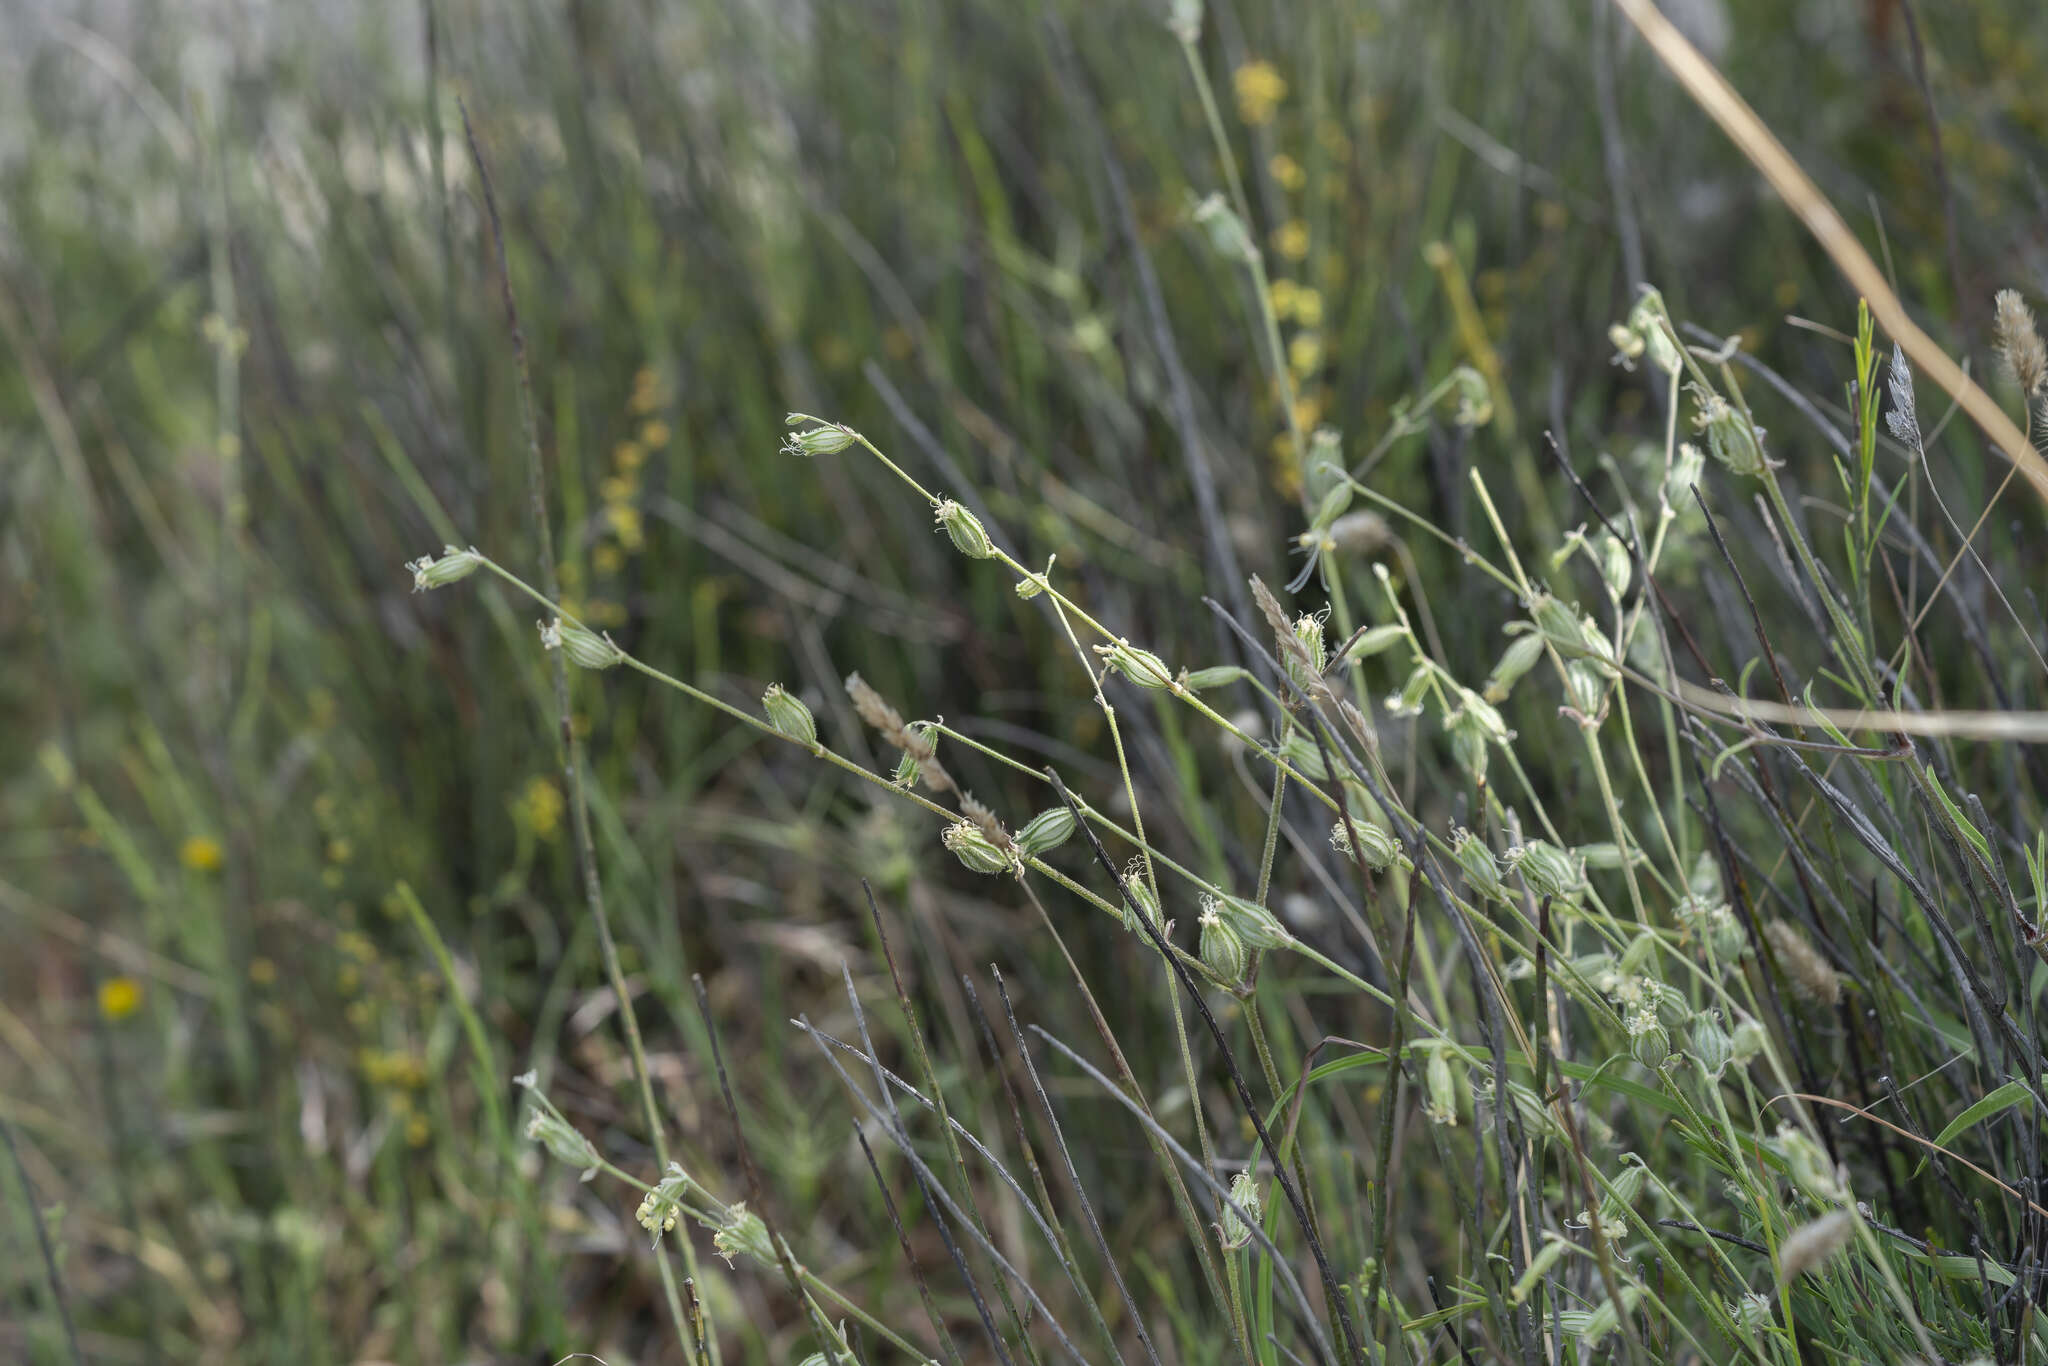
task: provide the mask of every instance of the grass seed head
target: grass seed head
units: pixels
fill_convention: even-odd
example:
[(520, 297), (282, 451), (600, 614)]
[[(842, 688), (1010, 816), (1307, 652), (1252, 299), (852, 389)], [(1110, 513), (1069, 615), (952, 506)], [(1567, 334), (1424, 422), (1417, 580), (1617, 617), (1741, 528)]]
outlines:
[(2017, 290), (2005, 289), (1996, 294), (1994, 312), (1994, 336), (1997, 349), (2007, 372), (2030, 403), (2035, 397), (2048, 392), (2048, 350), (2037, 328), (2034, 316)]
[(1773, 920), (1764, 925), (1764, 933), (1776, 954), (1779, 964), (1799, 995), (1810, 1002), (1832, 1006), (1840, 1000), (1840, 979), (1834, 969), (1797, 926), (1782, 920)]

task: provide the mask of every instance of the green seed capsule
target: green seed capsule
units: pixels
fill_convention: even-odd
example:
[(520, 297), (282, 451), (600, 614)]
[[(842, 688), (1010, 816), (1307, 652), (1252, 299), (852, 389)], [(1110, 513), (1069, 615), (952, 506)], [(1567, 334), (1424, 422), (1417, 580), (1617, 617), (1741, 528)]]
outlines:
[(1224, 982), (1234, 984), (1242, 979), (1248, 964), (1248, 947), (1241, 935), (1223, 916), (1215, 903), (1205, 906), (1199, 918), (1199, 954), (1203, 962), (1215, 976)]
[(942, 842), (969, 870), (985, 874), (996, 874), (1010, 871), (1013, 866), (1012, 859), (972, 822), (960, 821), (948, 827), (942, 835)]
[(1294, 943), (1294, 938), (1268, 909), (1243, 898), (1226, 896), (1220, 899), (1219, 912), (1250, 948), (1264, 950), (1283, 948)]
[(1505, 901), (1507, 897), (1494, 856), (1484, 842), (1467, 830), (1461, 829), (1453, 834), (1452, 855), (1474, 893), (1484, 898)]
[(553, 622), (539, 624), (543, 649), (562, 649), (569, 660), (580, 667), (597, 670), (613, 667), (624, 659), (624, 654), (610, 640), (575, 624), (559, 618)]
[(943, 499), (935, 506), (935, 519), (961, 554), (974, 559), (988, 559), (994, 555), (994, 548), (979, 520), (964, 506), (952, 499)]
[(1373, 657), (1404, 641), (1408, 636), (1407, 628), (1398, 624), (1386, 624), (1370, 628), (1359, 635), (1346, 650), (1344, 658), (1348, 661), (1357, 661)]
[(777, 732), (815, 750), (817, 746), (815, 720), (809, 709), (799, 698), (785, 690), (780, 684), (771, 684), (762, 696), (763, 709), (770, 723)]
[(473, 548), (465, 551), (449, 544), (439, 559), (429, 555), (409, 563), (405, 566), (413, 575), (415, 592), (434, 589), (452, 584), (471, 575), (483, 562), (483, 557)]
[(1103, 657), (1109, 668), (1136, 686), (1149, 690), (1165, 690), (1173, 686), (1172, 672), (1160, 657), (1121, 640), (1113, 644), (1094, 647), (1096, 652)]
[(1018, 845), (1026, 854), (1035, 856), (1059, 847), (1075, 832), (1075, 821), (1071, 810), (1063, 806), (1044, 810), (1022, 827), (1015, 836)]
[(1508, 852), (1507, 859), (1536, 897), (1567, 897), (1575, 893), (1584, 883), (1582, 868), (1572, 855), (1547, 841), (1538, 839), (1527, 841)]
[[(791, 432), (785, 439), (783, 451), (804, 457), (835, 454), (845, 450), (856, 441), (856, 433), (842, 425), (826, 425), (799, 432)], [(792, 414), (788, 420), (793, 423), (803, 421), (800, 416)]]

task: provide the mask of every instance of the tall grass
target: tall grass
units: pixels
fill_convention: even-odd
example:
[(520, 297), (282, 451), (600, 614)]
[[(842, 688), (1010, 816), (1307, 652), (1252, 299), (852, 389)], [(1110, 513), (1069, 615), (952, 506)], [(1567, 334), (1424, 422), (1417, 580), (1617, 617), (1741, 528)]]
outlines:
[[(1603, 13), (1547, 4), (1491, 10), (862, 6), (381, 12), (344, 35), (311, 16), (233, 34), (197, 16), (24, 18), (0, 242), (9, 656), (0, 1081), (8, 1354), (39, 1360), (835, 1359), (1143, 1361), (2028, 1360), (2040, 1354), (2043, 911), (2041, 508), (2002, 457), (1943, 406), (1657, 63)], [(1795, 40), (1770, 6), (1728, 3), (1714, 54), (1854, 224), (1908, 306), (2038, 442), (2038, 342), (2020, 301), (2042, 283), (2023, 166), (2041, 149), (2043, 42), (1995, 5), (1848, 10)], [(1930, 93), (1945, 159), (1928, 182)]]

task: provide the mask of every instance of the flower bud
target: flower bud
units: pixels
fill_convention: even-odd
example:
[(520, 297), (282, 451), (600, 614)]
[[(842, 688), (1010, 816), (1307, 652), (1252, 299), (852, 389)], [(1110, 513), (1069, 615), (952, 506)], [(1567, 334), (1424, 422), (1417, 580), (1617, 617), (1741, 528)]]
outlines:
[(1323, 618), (1319, 615), (1305, 614), (1296, 619), (1293, 625), (1294, 638), (1301, 646), (1301, 656), (1289, 650), (1283, 656), (1290, 679), (1304, 692), (1313, 692), (1320, 686), (1322, 673), (1327, 663)]
[[(802, 432), (792, 431), (786, 437), (782, 448), (787, 453), (802, 456), (830, 455), (845, 451), (856, 439), (856, 434), (847, 426), (833, 424), (816, 427)], [(799, 414), (790, 414), (787, 420), (791, 425), (807, 420)]]
[(1016, 842), (1025, 854), (1035, 856), (1059, 847), (1075, 832), (1075, 821), (1072, 811), (1064, 805), (1043, 811), (1022, 827), (1015, 836)]
[(1191, 671), (1184, 671), (1179, 680), (1182, 687), (1189, 692), (1202, 692), (1234, 683), (1248, 676), (1242, 668), (1232, 665), (1222, 665)]
[(483, 557), (473, 548), (465, 551), (449, 544), (439, 559), (429, 555), (408, 563), (405, 567), (412, 573), (415, 592), (447, 586), (471, 575), (483, 562)]
[(955, 547), (965, 556), (975, 559), (988, 559), (994, 555), (994, 548), (979, 520), (963, 505), (951, 499), (943, 499), (935, 506), (935, 518), (938, 524), (948, 535)]
[(1348, 826), (1341, 818), (1332, 825), (1331, 844), (1341, 853), (1348, 855), (1354, 852), (1365, 864), (1376, 871), (1385, 871), (1400, 855), (1400, 846), (1388, 830), (1376, 823), (1354, 817)]
[(736, 1255), (743, 1254), (765, 1264), (776, 1262), (776, 1253), (763, 1220), (757, 1215), (747, 1210), (742, 1201), (727, 1208), (725, 1220), (714, 1235), (714, 1250), (731, 1266)]
[(1290, 734), (1281, 746), (1281, 757), (1297, 772), (1312, 780), (1321, 781), (1328, 778), (1328, 770), (1321, 751), (1313, 738), (1302, 731), (1297, 730)]
[(787, 691), (779, 684), (771, 684), (762, 696), (763, 709), (770, 723), (777, 732), (816, 751), (818, 747), (814, 717), (807, 706), (795, 695)]
[(1587, 659), (1572, 659), (1566, 665), (1566, 693), (1571, 706), (1584, 717), (1590, 718), (1597, 715), (1605, 699), (1608, 680), (1599, 667)]
[(1370, 628), (1358, 635), (1345, 650), (1343, 658), (1347, 663), (1373, 657), (1408, 639), (1408, 628), (1399, 624), (1387, 624)]
[(1257, 253), (1246, 227), (1220, 193), (1212, 193), (1197, 203), (1192, 210), (1192, 220), (1205, 231), (1214, 249), (1225, 258), (1244, 263), (1252, 262)]
[(1746, 1066), (1767, 1050), (1769, 1043), (1768, 1031), (1760, 1022), (1752, 1018), (1746, 1018), (1738, 1022), (1731, 1035), (1732, 1062), (1738, 1066)]
[(1637, 1029), (1638, 1016), (1630, 1016), (1631, 1053), (1635, 1060), (1646, 1067), (1655, 1069), (1662, 1066), (1670, 1056), (1670, 1041), (1668, 1032), (1656, 1019), (1654, 1012), (1646, 1012), (1650, 1023), (1645, 1028)]
[(1490, 421), (1493, 413), (1493, 401), (1490, 387), (1485, 377), (1471, 366), (1460, 364), (1452, 374), (1453, 392), (1456, 402), (1453, 420), (1456, 425), (1468, 428), (1482, 427)]
[(1484, 898), (1505, 901), (1507, 897), (1494, 856), (1483, 841), (1462, 827), (1453, 833), (1452, 855), (1474, 893)]
[(1110, 645), (1094, 646), (1095, 652), (1103, 658), (1110, 669), (1138, 687), (1148, 690), (1165, 690), (1173, 687), (1173, 676), (1164, 661), (1150, 652), (1130, 645), (1128, 641), (1120, 640)]
[(595, 1176), (602, 1159), (588, 1139), (550, 1106), (538, 1102), (528, 1113), (525, 1135), (528, 1139), (540, 1142), (555, 1159), (569, 1166), (581, 1169), (580, 1179), (587, 1182)]
[[(1261, 1216), (1261, 1198), (1256, 1180), (1249, 1171), (1243, 1171), (1234, 1178), (1229, 1189), (1229, 1202), (1224, 1205), (1218, 1227), (1219, 1241), (1225, 1251), (1237, 1251), (1250, 1243), (1252, 1234), (1247, 1218), (1255, 1223)], [(1237, 1212), (1241, 1207), (1243, 1216)]]
[(1653, 366), (1667, 374), (1676, 374), (1683, 362), (1681, 354), (1665, 322), (1665, 309), (1660, 295), (1654, 291), (1646, 291), (1632, 309), (1627, 322), (1627, 330), (1640, 344), (1639, 354), (1645, 355)]
[(1718, 1081), (1733, 1056), (1733, 1041), (1720, 1024), (1718, 1012), (1704, 1011), (1696, 1018), (1689, 1038), (1689, 1052), (1694, 1061), (1709, 1080)]
[(1633, 563), (1629, 549), (1620, 539), (1611, 534), (1602, 536), (1598, 554), (1601, 576), (1611, 593), (1618, 597), (1625, 593), (1633, 577)]
[(1012, 870), (1013, 858), (1000, 849), (980, 827), (969, 821), (961, 821), (947, 827), (942, 836), (942, 842), (969, 870), (985, 874), (996, 874)]
[(1701, 850), (1688, 876), (1688, 890), (1694, 896), (1706, 901), (1719, 900), (1722, 895), (1721, 865), (1710, 850)]
[(1748, 1292), (1728, 1304), (1728, 1311), (1731, 1318), (1739, 1329), (1748, 1334), (1760, 1335), (1775, 1323), (1775, 1305), (1771, 1297), (1761, 1292)]
[(1694, 418), (1695, 427), (1706, 432), (1710, 453), (1731, 473), (1741, 476), (1755, 476), (1763, 474), (1771, 463), (1764, 454), (1763, 445), (1764, 432), (1719, 395), (1708, 392), (1701, 398), (1699, 411)]
[(1664, 485), (1664, 501), (1676, 511), (1685, 511), (1693, 505), (1693, 490), (1698, 486), (1704, 467), (1704, 455), (1696, 445), (1689, 443), (1680, 443)]
[(1134, 921), (1132, 906), (1144, 915), (1154, 930), (1163, 931), (1164, 926), (1161, 908), (1148, 880), (1141, 860), (1134, 857), (1124, 870), (1123, 881), (1127, 901), (1119, 905), (1118, 912), (1128, 931), (1149, 939)]
[(1571, 897), (1584, 885), (1583, 869), (1573, 855), (1544, 840), (1528, 840), (1507, 852), (1507, 861), (1520, 875), (1532, 893), (1538, 897)]
[(1452, 1067), (1448, 1049), (1439, 1047), (1431, 1051), (1425, 1070), (1426, 1099), (1423, 1112), (1432, 1123), (1455, 1127), (1458, 1121), (1458, 1089)]
[(1483, 699), (1493, 704), (1505, 700), (1514, 684), (1529, 672), (1542, 657), (1545, 637), (1539, 631), (1526, 631), (1513, 639), (1496, 664), (1482, 694)]
[(1245, 899), (1226, 895), (1220, 899), (1220, 914), (1250, 948), (1262, 950), (1285, 948), (1294, 944), (1294, 937), (1267, 908)]
[(1424, 699), (1428, 696), (1433, 674), (1428, 662), (1418, 662), (1406, 680), (1400, 693), (1389, 698), (1387, 702), (1388, 711), (1398, 717), (1412, 717), (1422, 715)]
[(543, 649), (562, 649), (570, 661), (584, 668), (600, 670), (615, 666), (624, 659), (624, 654), (608, 639), (560, 617), (551, 623), (538, 623)]
[(1206, 900), (1198, 920), (1199, 932), (1199, 955), (1205, 966), (1222, 982), (1234, 984), (1242, 980), (1248, 964), (1248, 947), (1239, 932), (1221, 915), (1220, 904), (1213, 899)]

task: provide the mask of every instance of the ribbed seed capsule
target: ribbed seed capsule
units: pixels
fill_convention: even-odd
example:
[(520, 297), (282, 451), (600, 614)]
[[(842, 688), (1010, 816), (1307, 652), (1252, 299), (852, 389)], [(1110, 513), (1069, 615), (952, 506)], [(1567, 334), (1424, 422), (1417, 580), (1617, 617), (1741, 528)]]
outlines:
[(597, 670), (613, 667), (624, 659), (624, 654), (609, 639), (558, 617), (555, 621), (538, 623), (543, 649), (561, 649), (569, 660), (580, 667)]
[(936, 522), (947, 534), (954, 545), (962, 554), (975, 559), (987, 559), (993, 556), (994, 548), (979, 520), (963, 505), (952, 499), (942, 499), (934, 508)]
[(1145, 877), (1141, 861), (1134, 858), (1124, 871), (1123, 882), (1128, 902), (1119, 904), (1118, 912), (1127, 930), (1143, 938), (1150, 938), (1134, 921), (1131, 905), (1135, 904), (1154, 930), (1163, 930), (1163, 919), (1158, 901)]
[(1763, 450), (1764, 432), (1717, 394), (1708, 393), (1701, 399), (1700, 409), (1694, 420), (1696, 427), (1706, 432), (1710, 453), (1730, 472), (1739, 476), (1762, 475), (1770, 464)]
[(799, 698), (785, 690), (780, 684), (771, 684), (762, 695), (762, 707), (770, 723), (777, 732), (815, 750), (817, 746), (815, 720), (809, 709)]
[(1075, 831), (1075, 819), (1070, 809), (1063, 806), (1042, 811), (1019, 830), (1014, 837), (1021, 850), (1028, 855), (1038, 855), (1061, 846)]
[(1355, 851), (1364, 864), (1376, 871), (1383, 871), (1392, 865), (1400, 852), (1398, 843), (1385, 828), (1373, 822), (1353, 817), (1349, 825), (1341, 818), (1332, 825), (1331, 842), (1338, 852), (1348, 855)]
[[(800, 456), (830, 455), (844, 451), (856, 440), (855, 432), (842, 425), (824, 425), (800, 432), (792, 431), (786, 436), (783, 448), (785, 452)], [(799, 414), (790, 414), (787, 420), (791, 425), (807, 420)]]
[(1281, 755), (1292, 769), (1313, 780), (1322, 781), (1328, 777), (1328, 770), (1321, 751), (1313, 737), (1297, 730), (1288, 736), (1281, 746)]
[(469, 576), (483, 563), (483, 557), (473, 548), (464, 551), (450, 544), (439, 559), (429, 555), (408, 563), (406, 567), (413, 575), (415, 592), (447, 586)]
[(1583, 869), (1574, 856), (1548, 841), (1537, 839), (1528, 841), (1508, 851), (1506, 856), (1509, 863), (1522, 877), (1532, 893), (1539, 897), (1566, 897), (1575, 893), (1583, 884)]
[(1440, 1047), (1431, 1051), (1425, 1070), (1426, 1099), (1423, 1113), (1434, 1123), (1447, 1126), (1456, 1126), (1458, 1119), (1458, 1090), (1448, 1051)]
[(1626, 591), (1633, 577), (1633, 563), (1629, 548), (1611, 533), (1602, 537), (1599, 548), (1600, 571), (1604, 582), (1611, 592), (1618, 597)]
[(1283, 948), (1294, 943), (1293, 937), (1270, 910), (1246, 899), (1225, 895), (1220, 900), (1220, 913), (1250, 948), (1264, 950)]
[(963, 865), (972, 871), (985, 874), (995, 874), (1009, 871), (1013, 866), (1011, 858), (1001, 849), (976, 825), (967, 821), (961, 821), (947, 827), (942, 836), (942, 841), (946, 848), (953, 852)]
[(1709, 1079), (1718, 1080), (1734, 1055), (1733, 1040), (1720, 1024), (1717, 1012), (1707, 1011), (1698, 1016), (1690, 1033), (1689, 1051), (1694, 1061)]
[(1219, 904), (1211, 900), (1206, 902), (1198, 920), (1199, 932), (1199, 954), (1204, 964), (1221, 981), (1234, 984), (1243, 978), (1248, 962), (1247, 946), (1242, 936), (1222, 915)]
[(1452, 855), (1473, 891), (1483, 897), (1496, 900), (1507, 900), (1494, 856), (1483, 840), (1476, 837), (1469, 830), (1459, 829), (1453, 834)]
[(1165, 690), (1173, 686), (1173, 676), (1167, 665), (1159, 656), (1120, 640), (1112, 644), (1094, 646), (1095, 652), (1102, 656), (1109, 668), (1136, 686), (1149, 690)]

